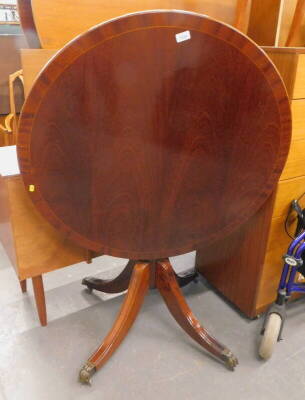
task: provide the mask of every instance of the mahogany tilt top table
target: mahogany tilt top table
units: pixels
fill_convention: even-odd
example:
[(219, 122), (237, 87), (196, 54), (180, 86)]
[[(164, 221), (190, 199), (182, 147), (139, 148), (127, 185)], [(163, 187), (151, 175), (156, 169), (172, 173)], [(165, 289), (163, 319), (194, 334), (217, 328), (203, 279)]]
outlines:
[(264, 52), (245, 36), (233, 28), (202, 15), (181, 11), (163, 11), (157, 10), (127, 15), (96, 26), (69, 43), (51, 60), (40, 74), (25, 103), (20, 120), (18, 139), (18, 157), (24, 182), (37, 209), (60, 231), (83, 247), (106, 254), (130, 259), (125, 271), (113, 283), (86, 279), (88, 287), (113, 292), (129, 289), (119, 316), (111, 332), (80, 373), (81, 381), (88, 381), (95, 370), (102, 366), (122, 340), (136, 317), (148, 288), (157, 286), (174, 317), (186, 332), (201, 345), (232, 368), (236, 365), (237, 360), (229, 350), (212, 338), (193, 316), (182, 295), (168, 257), (187, 252), (226, 236), (252, 216), (261, 207), (273, 190), (284, 165), (289, 147), (291, 126), (289, 102), (280, 76)]

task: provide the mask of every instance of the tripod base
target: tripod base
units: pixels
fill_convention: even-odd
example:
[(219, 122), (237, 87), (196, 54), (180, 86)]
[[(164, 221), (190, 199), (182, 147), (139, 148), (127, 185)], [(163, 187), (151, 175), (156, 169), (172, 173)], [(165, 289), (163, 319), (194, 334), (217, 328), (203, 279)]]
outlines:
[[(82, 383), (89, 383), (93, 374), (104, 365), (118, 347), (129, 331), (139, 312), (147, 292), (149, 288), (157, 288), (164, 300), (170, 312), (182, 329), (199, 344), (221, 361), (232, 371), (238, 363), (237, 359), (232, 352), (210, 335), (200, 324), (187, 304), (181, 291), (174, 271), (168, 259), (147, 262), (139, 262), (129, 261), (126, 268), (119, 277), (112, 281), (118, 292), (126, 289), (124, 289), (128, 275), (131, 271), (131, 277), (127, 293), (118, 316), (111, 330), (100, 346), (89, 359), (80, 372), (79, 378)], [(91, 282), (91, 284), (95, 284), (95, 289), (100, 290), (102, 286), (111, 291), (111, 282), (107, 281)], [(118, 285), (118, 282), (124, 282), (124, 285)], [(82, 282), (87, 285), (86, 280)]]

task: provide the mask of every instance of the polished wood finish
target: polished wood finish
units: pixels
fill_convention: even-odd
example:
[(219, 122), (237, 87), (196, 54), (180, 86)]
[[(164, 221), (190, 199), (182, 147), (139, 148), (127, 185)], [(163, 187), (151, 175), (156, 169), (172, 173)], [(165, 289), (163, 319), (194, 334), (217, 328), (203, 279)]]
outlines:
[(156, 287), (160, 292), (169, 310), (182, 329), (199, 344), (221, 361), (229, 368), (233, 370), (238, 363), (237, 359), (232, 352), (220, 343), (208, 333), (206, 329), (201, 326), (199, 322), (192, 313), (185, 300), (176, 280), (176, 275), (168, 259), (152, 260), (148, 262), (143, 261), (134, 263), (134, 267), (127, 294), (124, 301), (118, 316), (110, 332), (106, 337), (99, 348), (92, 355), (81, 370), (79, 376), (81, 383), (89, 383), (92, 375), (103, 366), (124, 339), (135, 320), (140, 310), (149, 287), (153, 288)]
[(292, 119), (292, 140), (300, 140), (305, 139), (305, 121), (304, 117), (305, 109), (305, 99), (297, 99), (291, 101)]
[(60, 48), (73, 38), (97, 24), (128, 13), (146, 10), (163, 9), (174, 9), (192, 11), (208, 15), (212, 17), (230, 24), (234, 23), (237, 7), (238, 0), (145, 0), (147, 1), (139, 0), (112, 0), (111, 2), (104, 0), (74, 0), (72, 3), (65, 0), (52, 0), (52, 2), (48, 2), (44, 0), (31, 0), (32, 4), (34, 17), (41, 43), (43, 48)]
[(53, 57), (57, 50), (45, 49), (21, 49), (20, 54), (21, 52), (21, 60), (23, 71), (25, 96), (28, 95), (33, 84), (40, 72), (49, 60)]
[(293, 99), (305, 98), (305, 54), (298, 54), (297, 57), (297, 68), (295, 78), (295, 82), (293, 94)]
[(23, 293), (27, 292), (27, 280), (21, 280), (23, 281), (18, 281), (20, 282), (20, 286)]
[[(291, 27), (295, 10), (297, 3), (298, 0), (284, 0), (283, 9), (283, 15), (280, 23), (279, 30), (279, 40), (278, 45), (281, 46), (285, 46)], [(302, 35), (301, 31), (299, 33)]]
[[(88, 360), (89, 364), (94, 366), (94, 369), (100, 369), (112, 355), (126, 336), (128, 332), (135, 320), (139, 312), (149, 287), (150, 272), (149, 271), (149, 263), (142, 262), (135, 265), (128, 291), (118, 316), (110, 332), (101, 345)], [(80, 373), (80, 379), (86, 382), (89, 377), (83, 369)]]
[(256, 303), (267, 245), (268, 238), (274, 201), (274, 193), (259, 211), (245, 224), (237, 230), (231, 235), (211, 246), (201, 248), (197, 251), (196, 260), (196, 268), (208, 281), (213, 287), (249, 317), (255, 317), (257, 312)]
[(235, 20), (233, 24), (235, 28), (236, 28), (246, 33), (248, 28), (248, 25), (249, 11), (252, 0), (237, 0), (236, 9)]
[(13, 232), (13, 228), (11, 222), (11, 208), (9, 194), (7, 186), (7, 178), (0, 175), (0, 240), (4, 249), (12, 264), (17, 269), (17, 256), (15, 250), (15, 238)]
[(285, 84), (289, 98), (293, 98), (294, 87), (295, 87), (296, 72), (298, 64), (298, 53), (290, 51), (286, 51), (286, 49), (282, 48), (263, 47), (263, 49), (271, 59), (274, 63), (280, 72), (283, 80)]
[[(211, 282), (214, 287), (242, 310), (247, 316), (253, 317), (265, 310), (268, 305), (273, 301), (276, 295), (276, 291), (282, 269), (282, 256), (285, 252), (291, 240), (285, 231), (284, 223), (292, 200), (300, 197), (305, 191), (304, 149), (305, 143), (304, 137), (305, 127), (304, 98), (297, 98), (304, 93), (302, 86), (305, 70), (303, 66), (304, 54), (304, 49), (284, 48), (264, 48), (278, 68), (286, 84), (292, 107), (292, 141), (286, 165), (280, 179), (275, 195), (274, 206), (271, 202), (261, 209), (257, 220), (249, 220), (249, 225), (237, 230), (235, 236), (226, 239), (220, 244), (223, 252), (220, 257), (217, 252), (217, 244), (209, 249), (200, 249), (197, 256), (197, 263), (199, 271)], [(255, 223), (260, 220), (259, 226)]]
[[(119, 293), (127, 290), (130, 282), (131, 277), (135, 263), (134, 261), (129, 260), (129, 261), (124, 269), (116, 278), (109, 280), (105, 280), (93, 277), (87, 277), (83, 279), (82, 284), (86, 286), (89, 291), (95, 290), (107, 293)], [(177, 281), (180, 287), (186, 286), (191, 282), (197, 280), (198, 276), (197, 272), (194, 270), (185, 274), (179, 275), (174, 272), (176, 281)], [(151, 287), (155, 287), (155, 281), (151, 282)]]
[(33, 287), (36, 304), (40, 322), (42, 326), (46, 326), (47, 324), (47, 318), (46, 307), (44, 289), (43, 283), (42, 276), (37, 276), (32, 278)]
[[(296, 38), (302, 26), (303, 20), (304, 22), (305, 12), (305, 0), (298, 0), (297, 3), (295, 10), (294, 15), (286, 43), (286, 46), (295, 46), (299, 45), (296, 42)], [(305, 41), (304, 44), (302, 45), (305, 45)]]
[[(176, 321), (187, 334), (199, 344), (215, 356), (223, 360), (222, 356), (228, 353), (228, 349), (208, 333), (206, 329), (202, 327), (187, 304), (175, 278), (175, 274), (171, 265), (168, 260), (161, 260), (157, 261), (156, 274), (156, 287), (160, 292), (170, 312)], [(232, 360), (233, 364), (231, 367), (234, 367), (237, 363), (237, 358), (236, 360)]]
[(284, 4), (284, 0), (252, 0), (249, 20), (249, 24), (247, 33), (250, 38), (254, 40), (257, 44), (267, 46), (274, 46), (277, 40), (279, 33), (281, 17), (281, 10)]
[(294, 140), (292, 141), (290, 150), (285, 167), (283, 171), (281, 176), (281, 180), (293, 178), (305, 175), (305, 138), (300, 140)]
[(279, 46), (288, 46), (303, 47), (305, 43), (305, 25), (303, 0), (253, 0), (249, 20), (250, 18), (248, 33), (248, 35), (260, 45)]
[[(34, 185), (36, 189), (29, 194), (37, 208), (54, 227), (83, 247), (108, 254), (133, 259), (154, 259), (183, 253), (223, 238), (256, 213), (274, 189), (288, 152), (291, 126), (289, 104), (282, 81), (265, 54), (243, 35), (227, 26), (200, 15), (169, 11), (140, 13), (117, 19), (89, 31), (72, 42), (53, 58), (40, 75), (27, 99), (20, 120), (18, 143), (18, 155), (25, 186)], [(174, 36), (187, 28), (191, 31), (191, 39), (177, 44)]]
[(41, 46), (39, 38), (37, 32), (33, 14), (32, 5), (32, 0), (17, 0), (18, 10), (19, 15), (20, 19), (20, 23), (28, 44), (30, 48), (40, 48)]
[(83, 279), (82, 284), (86, 286), (90, 290), (95, 290), (107, 293), (119, 293), (127, 290), (130, 282), (132, 273), (136, 262), (130, 260), (127, 264), (123, 271), (116, 278), (109, 280), (105, 280), (99, 279), (92, 277), (88, 277)]

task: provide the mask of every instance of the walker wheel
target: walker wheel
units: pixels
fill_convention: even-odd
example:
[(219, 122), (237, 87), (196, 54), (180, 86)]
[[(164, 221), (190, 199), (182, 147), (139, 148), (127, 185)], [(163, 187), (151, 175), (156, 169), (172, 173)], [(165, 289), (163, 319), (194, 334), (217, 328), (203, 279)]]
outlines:
[(259, 354), (261, 358), (266, 360), (270, 358), (272, 355), (275, 345), (278, 340), (280, 332), (282, 321), (281, 316), (276, 313), (271, 313), (268, 318), (265, 324), (264, 334), (263, 334), (259, 349)]

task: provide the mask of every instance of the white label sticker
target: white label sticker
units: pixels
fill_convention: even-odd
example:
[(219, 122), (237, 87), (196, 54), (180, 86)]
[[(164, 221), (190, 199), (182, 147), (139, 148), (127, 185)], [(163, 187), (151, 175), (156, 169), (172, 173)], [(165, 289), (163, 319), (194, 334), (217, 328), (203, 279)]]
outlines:
[(177, 43), (188, 40), (192, 37), (191, 36), (190, 31), (186, 31), (179, 33), (175, 35)]

